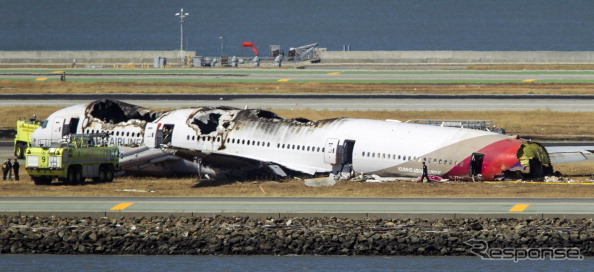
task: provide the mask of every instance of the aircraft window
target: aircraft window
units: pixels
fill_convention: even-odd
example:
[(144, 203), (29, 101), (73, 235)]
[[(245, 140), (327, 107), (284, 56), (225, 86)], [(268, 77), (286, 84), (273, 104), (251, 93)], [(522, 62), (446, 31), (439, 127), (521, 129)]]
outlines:
[(250, 145), (251, 141), (249, 140), (247, 140), (247, 145)]
[(282, 144), (282, 148), (284, 149), (285, 148), (285, 144)]
[(412, 159), (411, 156), (408, 156), (408, 160), (410, 161)]
[(297, 150), (300, 150), (300, 145), (297, 145)]
[(270, 147), (270, 142), (268, 142), (267, 145), (267, 147)]
[(438, 164), (442, 164), (442, 159), (439, 159)]
[(190, 135), (187, 135), (187, 140), (190, 140)]
[(127, 132), (126, 135), (128, 138), (130, 136), (130, 132)]
[(220, 136), (219, 138), (218, 136), (216, 139), (217, 142), (220, 142), (221, 140)]
[(437, 159), (435, 158), (434, 157), (433, 163), (437, 163)]
[(384, 152), (382, 155), (383, 160), (384, 159), (386, 158), (386, 154)]
[(375, 158), (375, 153), (372, 153), (372, 157)]
[(119, 131), (117, 131), (116, 134), (116, 136), (119, 136)]
[(195, 136), (192, 136), (192, 141), (196, 140), (195, 139)]
[(41, 125), (42, 128), (46, 128), (48, 123), (48, 120), (44, 120)]
[(365, 157), (365, 152), (363, 150), (362, 155), (362, 157)]
[(245, 140), (241, 140), (241, 144), (245, 144)]
[(294, 150), (295, 149), (295, 145), (292, 145), (292, 149)]

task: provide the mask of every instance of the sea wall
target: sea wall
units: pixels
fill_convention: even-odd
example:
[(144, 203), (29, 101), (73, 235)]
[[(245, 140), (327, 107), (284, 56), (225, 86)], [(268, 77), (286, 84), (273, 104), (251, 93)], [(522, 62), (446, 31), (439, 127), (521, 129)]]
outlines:
[(356, 63), (379, 64), (484, 64), (590, 64), (594, 63), (594, 51), (318, 51), (321, 63)]
[(168, 63), (180, 63), (182, 58), (186, 56), (195, 57), (195, 51), (185, 51), (181, 56), (179, 50), (175, 51), (0, 51), (0, 64), (49, 64), (58, 65), (56, 64), (70, 65), (74, 64), (80, 67), (81, 65), (104, 64), (126, 64), (130, 63), (139, 64), (154, 64), (155, 57), (162, 57), (166, 58)]
[(505, 219), (501, 218), (475, 219), (441, 219), (429, 220), (415, 219), (393, 220), (371, 218), (359, 219), (323, 218), (252, 219), (247, 217), (165, 217), (101, 218), (0, 216), (0, 254), (153, 254), (169, 255), (177, 254), (190, 255), (285, 255), (289, 254), (342, 255), (419, 255), (430, 256), (445, 255), (449, 256), (472, 255), (468, 241), (472, 239), (485, 241), (490, 248), (573, 248), (578, 250), (582, 256), (594, 256), (594, 222), (590, 219)]
[[(319, 66), (325, 64), (375, 64), (379, 65), (394, 64), (404, 64), (418, 65), (437, 64), (441, 65), (454, 64), (582, 64), (594, 64), (594, 51), (329, 51), (322, 50), (318, 51), (320, 61)], [(92, 51), (0, 51), (0, 64), (8, 66), (31, 65), (65, 65), (70, 66), (75, 63), (79, 67), (98, 65), (102, 66), (133, 64), (139, 65), (144, 64), (152, 66), (157, 56), (166, 58), (168, 64), (179, 65), (183, 62), (179, 51)], [(184, 51), (183, 56), (196, 57), (196, 51)], [(291, 65), (290, 61), (286, 61), (282, 64)], [(295, 64), (304, 65), (304, 63), (292, 63)], [(250, 61), (247, 65), (252, 66)], [(265, 57), (261, 57), (263, 62)], [(267, 61), (272, 64), (271, 60)]]

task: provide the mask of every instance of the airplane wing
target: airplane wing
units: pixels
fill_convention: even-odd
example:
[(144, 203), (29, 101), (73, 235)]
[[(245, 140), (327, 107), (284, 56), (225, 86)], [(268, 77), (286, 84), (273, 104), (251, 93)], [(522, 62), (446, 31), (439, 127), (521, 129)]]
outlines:
[[(192, 162), (173, 155), (165, 150), (143, 146), (133, 148), (120, 146), (120, 152), (121, 156), (120, 161), (120, 167), (124, 172), (132, 174), (141, 173), (145, 173), (159, 175), (176, 175), (187, 174), (194, 175), (199, 172), (198, 168), (200, 166)], [(207, 173), (210, 171), (202, 169), (202, 171)]]
[(120, 166), (124, 169), (133, 167), (144, 168), (149, 165), (167, 160), (177, 160), (181, 159), (159, 149), (151, 148), (144, 146), (134, 148), (124, 147), (120, 147), (121, 158), (120, 161)]
[(548, 152), (552, 163), (555, 164), (559, 164), (575, 162), (590, 161), (594, 162), (594, 146), (549, 146), (545, 148)]
[[(192, 158), (200, 158), (205, 166), (217, 168), (225, 168), (245, 171), (262, 170), (266, 170), (270, 173), (280, 177), (286, 177), (288, 174), (284, 171), (289, 169), (283, 169), (283, 167), (277, 164), (248, 158), (240, 156), (236, 156), (227, 154), (222, 154), (215, 152), (207, 152), (196, 150), (191, 150), (182, 148), (168, 147), (172, 150), (175, 150), (174, 156), (188, 160), (192, 160)], [(226, 175), (233, 175), (233, 171), (226, 171)]]

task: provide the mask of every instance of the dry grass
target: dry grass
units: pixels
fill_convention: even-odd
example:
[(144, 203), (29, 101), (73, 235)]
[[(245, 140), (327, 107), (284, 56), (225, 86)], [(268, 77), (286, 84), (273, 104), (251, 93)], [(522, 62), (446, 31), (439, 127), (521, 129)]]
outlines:
[[(118, 178), (111, 183), (96, 183), (89, 182), (79, 186), (68, 186), (57, 183), (47, 186), (36, 186), (26, 174), (21, 181), (9, 181), (0, 183), (0, 196), (25, 196), (29, 197), (44, 196), (63, 196), (67, 197), (82, 196), (142, 196), (165, 197), (171, 196), (188, 197), (210, 197), (214, 196), (225, 197), (241, 196), (248, 197), (399, 197), (591, 197), (594, 193), (594, 185), (572, 184), (541, 184), (510, 182), (484, 183), (460, 182), (434, 183), (427, 184), (405, 181), (382, 183), (368, 183), (341, 181), (332, 187), (325, 187), (313, 188), (305, 186), (302, 180), (290, 180), (281, 182), (267, 181), (220, 183), (209, 181), (204, 181), (197, 183), (195, 179), (187, 178), (174, 179), (168, 178), (140, 178), (122, 177)], [(590, 180), (587, 178), (576, 178), (581, 182)]]
[(380, 83), (324, 83), (318, 82), (296, 83), (195, 83), (173, 82), (120, 82), (86, 83), (52, 81), (48, 82), (33, 82), (0, 80), (0, 90), (4, 93), (123, 93), (162, 93), (191, 94), (195, 93), (206, 94), (229, 94), (236, 93), (240, 94), (267, 93), (295, 93), (358, 94), (364, 93), (387, 94), (594, 94), (594, 84), (582, 83), (512, 83), (490, 84), (428, 84), (396, 83), (392, 84)]

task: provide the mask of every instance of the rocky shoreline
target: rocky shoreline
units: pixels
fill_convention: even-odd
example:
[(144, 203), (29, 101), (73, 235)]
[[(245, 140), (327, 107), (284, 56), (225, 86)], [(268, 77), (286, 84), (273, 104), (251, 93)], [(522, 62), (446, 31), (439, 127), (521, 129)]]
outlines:
[(492, 248), (575, 248), (584, 256), (594, 256), (594, 221), (590, 219), (515, 219), (511, 218), (419, 219), (384, 219), (370, 218), (362, 219), (320, 218), (255, 219), (244, 217), (165, 217), (97, 218), (86, 217), (76, 218), (18, 216), (0, 216), (0, 254), (133, 254), (156, 255), (390, 255), (455, 256), (472, 256), (468, 242), (473, 239), (484, 241)]

